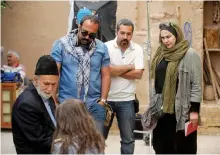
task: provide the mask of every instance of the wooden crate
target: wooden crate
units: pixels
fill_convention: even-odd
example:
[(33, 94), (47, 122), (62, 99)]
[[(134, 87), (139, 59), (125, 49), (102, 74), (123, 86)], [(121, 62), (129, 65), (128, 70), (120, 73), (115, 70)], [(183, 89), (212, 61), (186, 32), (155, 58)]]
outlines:
[(205, 32), (204, 33), (205, 37), (207, 41), (207, 45), (209, 49), (210, 48), (215, 49), (220, 48), (220, 30), (219, 26), (211, 25), (209, 26), (205, 26), (204, 29)]

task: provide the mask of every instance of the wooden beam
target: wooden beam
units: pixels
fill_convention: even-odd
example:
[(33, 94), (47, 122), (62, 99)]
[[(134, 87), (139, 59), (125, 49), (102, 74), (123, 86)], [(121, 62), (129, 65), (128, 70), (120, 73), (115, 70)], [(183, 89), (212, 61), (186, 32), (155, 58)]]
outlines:
[(204, 40), (205, 50), (208, 62), (208, 67), (211, 77), (212, 84), (213, 86), (214, 94), (216, 102), (217, 104), (218, 100), (218, 95), (216, 91), (216, 87), (213, 73), (210, 59), (209, 55), (209, 51), (208, 51), (206, 39), (204, 37)]
[(208, 48), (208, 51), (219, 52), (220, 52), (220, 49), (214, 49)]

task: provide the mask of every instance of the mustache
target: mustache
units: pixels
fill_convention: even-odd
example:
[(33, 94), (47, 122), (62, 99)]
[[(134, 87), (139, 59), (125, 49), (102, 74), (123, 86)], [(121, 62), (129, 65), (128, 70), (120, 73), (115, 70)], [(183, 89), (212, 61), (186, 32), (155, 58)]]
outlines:
[(80, 40), (89, 42), (89, 39), (83, 38)]
[(121, 43), (126, 42), (126, 43), (130, 42), (126, 39), (122, 40), (121, 39)]

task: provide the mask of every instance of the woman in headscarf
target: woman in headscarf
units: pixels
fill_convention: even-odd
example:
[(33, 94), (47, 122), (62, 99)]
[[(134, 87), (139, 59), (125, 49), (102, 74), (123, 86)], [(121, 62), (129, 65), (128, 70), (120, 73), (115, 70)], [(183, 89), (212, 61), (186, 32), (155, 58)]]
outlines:
[(182, 30), (174, 23), (169, 22), (167, 23), (163, 23), (159, 25), (160, 32), (159, 37), (160, 45), (157, 50), (155, 55), (152, 60), (151, 67), (151, 77), (154, 82), (154, 89), (156, 94), (162, 94), (162, 108), (164, 115), (157, 121), (157, 125), (153, 132), (153, 147), (156, 154), (170, 154), (174, 153), (177, 154), (196, 154), (197, 150), (197, 130), (185, 137), (185, 123), (189, 121), (191, 122), (195, 128), (198, 124), (199, 116), (200, 104), (202, 97), (202, 66), (201, 61), (198, 55), (195, 50), (190, 47), (188, 42), (184, 40)]

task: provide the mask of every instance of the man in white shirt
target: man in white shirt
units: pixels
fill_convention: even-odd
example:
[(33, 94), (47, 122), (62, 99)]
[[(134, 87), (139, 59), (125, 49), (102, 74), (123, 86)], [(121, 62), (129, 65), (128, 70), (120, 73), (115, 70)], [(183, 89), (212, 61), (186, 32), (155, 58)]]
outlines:
[[(19, 62), (19, 55), (16, 51), (12, 50), (10, 50), (9, 52), (8, 50), (7, 57), (7, 65), (3, 65), (3, 70), (6, 72), (18, 72), (20, 75), (22, 79), (23, 82), (26, 74), (25, 71), (25, 67), (21, 64)], [(22, 84), (23, 86), (23, 83)]]
[[(134, 154), (134, 137), (133, 133), (135, 125), (135, 112), (134, 108), (135, 92), (136, 87), (135, 82), (136, 79), (141, 79), (143, 73), (144, 67), (144, 60), (143, 51), (141, 46), (131, 41), (133, 35), (134, 25), (130, 20), (126, 19), (121, 19), (117, 24), (117, 28), (116, 39), (106, 42), (109, 52), (111, 64), (111, 85), (110, 90), (108, 96), (108, 103), (116, 114), (117, 119), (120, 132), (121, 140), (121, 154)], [(113, 115), (110, 122), (109, 126), (105, 127), (105, 137), (107, 140), (108, 133), (114, 119), (114, 115)]]

